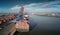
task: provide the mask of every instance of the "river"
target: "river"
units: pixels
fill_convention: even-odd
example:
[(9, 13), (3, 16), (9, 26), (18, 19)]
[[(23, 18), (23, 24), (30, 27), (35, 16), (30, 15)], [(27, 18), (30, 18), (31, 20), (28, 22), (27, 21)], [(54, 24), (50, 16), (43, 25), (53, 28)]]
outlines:
[(50, 17), (40, 16), (32, 15), (28, 15), (31, 17), (29, 18), (33, 20), (30, 22), (34, 22), (32, 21), (36, 22), (31, 24), (31, 25), (34, 24), (36, 24), (34, 28), (30, 31), (29, 35), (55, 35), (53, 34), (57, 35), (60, 34), (59, 31), (60, 33), (60, 18)]

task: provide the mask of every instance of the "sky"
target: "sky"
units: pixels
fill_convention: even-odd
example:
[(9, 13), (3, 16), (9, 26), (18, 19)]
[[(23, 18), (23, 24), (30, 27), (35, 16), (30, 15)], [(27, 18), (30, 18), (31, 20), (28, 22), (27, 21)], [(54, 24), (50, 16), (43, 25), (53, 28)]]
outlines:
[(15, 13), (19, 13), (21, 5), (23, 5), (24, 8), (24, 12), (60, 12), (60, 0), (0, 0), (0, 12), (10, 12)]

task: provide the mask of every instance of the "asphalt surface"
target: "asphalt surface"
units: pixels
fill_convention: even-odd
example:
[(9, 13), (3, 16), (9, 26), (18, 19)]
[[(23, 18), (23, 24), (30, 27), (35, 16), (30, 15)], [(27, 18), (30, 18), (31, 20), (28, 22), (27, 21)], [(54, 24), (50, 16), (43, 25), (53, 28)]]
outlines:
[(15, 24), (14, 23), (10, 23), (6, 22), (8, 23), (4, 23), (1, 25), (0, 26), (2, 29), (0, 31), (0, 35), (7, 35), (13, 31), (14, 29), (15, 31)]

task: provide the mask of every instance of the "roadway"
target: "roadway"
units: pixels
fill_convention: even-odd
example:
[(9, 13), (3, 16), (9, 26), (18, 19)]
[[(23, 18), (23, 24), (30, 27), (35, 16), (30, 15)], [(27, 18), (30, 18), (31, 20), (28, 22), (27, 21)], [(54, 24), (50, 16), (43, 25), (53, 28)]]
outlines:
[(16, 31), (15, 24), (11, 22), (6, 22), (8, 23), (4, 23), (1, 25), (0, 26), (2, 29), (0, 29), (0, 35), (6, 35), (10, 34), (14, 31)]
[[(14, 14), (8, 14), (8, 15), (5, 14), (5, 15), (2, 14), (2, 15), (0, 15), (1, 18), (0, 18), (0, 21), (1, 23), (0, 23), (0, 35), (12, 35), (16, 31), (16, 28), (15, 28), (15, 23), (11, 22), (14, 19), (16, 18)], [(3, 22), (5, 20), (5, 22)], [(13, 15), (13, 16), (12, 16)], [(1, 16), (2, 16), (2, 17)], [(2, 20), (1, 20), (2, 19)], [(1, 21), (2, 21), (2, 22)]]

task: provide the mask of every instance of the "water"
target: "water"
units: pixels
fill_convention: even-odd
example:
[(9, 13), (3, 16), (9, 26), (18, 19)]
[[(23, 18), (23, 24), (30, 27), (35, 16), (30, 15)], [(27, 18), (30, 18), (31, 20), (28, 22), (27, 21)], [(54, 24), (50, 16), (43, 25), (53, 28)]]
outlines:
[[(49, 34), (55, 34), (55, 35), (59, 34), (60, 30), (60, 18), (50, 17), (40, 16), (30, 15), (30, 19), (34, 19), (32, 21), (36, 22), (36, 26), (30, 33), (30, 35), (37, 35), (35, 34), (40, 35), (49, 35), (47, 34), (51, 35)], [(33, 22), (33, 24), (34, 24), (34, 23)]]

